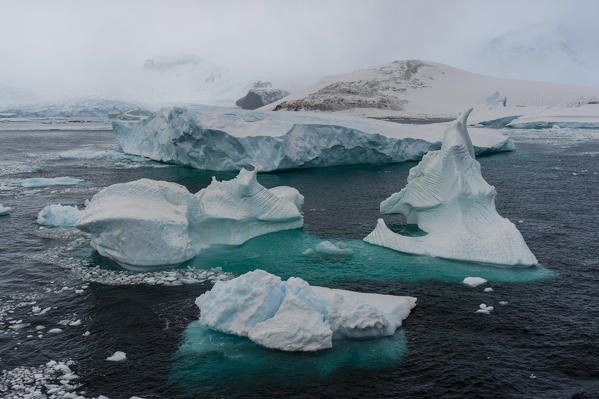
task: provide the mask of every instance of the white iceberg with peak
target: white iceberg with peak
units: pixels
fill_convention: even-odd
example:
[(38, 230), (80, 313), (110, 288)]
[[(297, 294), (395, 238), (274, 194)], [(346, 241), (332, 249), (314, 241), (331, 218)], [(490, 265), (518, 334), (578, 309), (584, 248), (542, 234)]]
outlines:
[(37, 223), (44, 226), (57, 227), (73, 227), (84, 212), (73, 206), (64, 206), (60, 204), (52, 204), (44, 207), (38, 214)]
[(343, 290), (312, 286), (300, 278), (292, 277), (283, 282), (279, 277), (258, 269), (228, 281), (218, 281), (211, 290), (197, 298), (196, 303), (201, 310), (200, 323), (217, 331), (247, 337), (258, 344), (268, 348), (286, 351), (313, 351), (331, 348), (334, 340), (349, 338), (370, 338), (393, 335), (416, 304), (416, 298), (412, 297), (361, 293)]
[(527, 246), (521, 234), (513, 223), (499, 215), (495, 208), (496, 190), (482, 178), (480, 165), (476, 160), (466, 125), (470, 109), (446, 131), (441, 150), (428, 152), (419, 164), (410, 170), (407, 185), (398, 193), (394, 193), (380, 205), (381, 213), (388, 214), (399, 213), (405, 215), (409, 224), (417, 224), (427, 235), (411, 237), (393, 233), (380, 218), (376, 227), (364, 240), (372, 244), (384, 246), (402, 252), (468, 261), (510, 265), (537, 265), (537, 260)]
[[(113, 128), (120, 147), (125, 153), (143, 156), (154, 160), (184, 165), (206, 170), (235, 171), (251, 166), (260, 171), (272, 171), (290, 169), (363, 164), (382, 164), (418, 160), (429, 150), (439, 148), (445, 124), (423, 126), (402, 124), (379, 120), (318, 112), (290, 112), (252, 111), (236, 109), (208, 107), (198, 107), (193, 110), (182, 108), (165, 108), (145, 120), (133, 123), (113, 122)], [(476, 129), (473, 138), (476, 153), (513, 150), (513, 143), (503, 134), (483, 129)]]
[(91, 245), (102, 255), (112, 259), (125, 267), (134, 268), (179, 264), (192, 258), (208, 247), (218, 244), (239, 245), (256, 236), (282, 230), (299, 228), (303, 226), (301, 207), (304, 197), (292, 187), (278, 187), (268, 191), (256, 181), (256, 172), (242, 169), (237, 177), (231, 180), (220, 182), (214, 179), (210, 185), (193, 195), (184, 187), (174, 183), (144, 179), (110, 186), (94, 196), (77, 223), (78, 228), (91, 234)]

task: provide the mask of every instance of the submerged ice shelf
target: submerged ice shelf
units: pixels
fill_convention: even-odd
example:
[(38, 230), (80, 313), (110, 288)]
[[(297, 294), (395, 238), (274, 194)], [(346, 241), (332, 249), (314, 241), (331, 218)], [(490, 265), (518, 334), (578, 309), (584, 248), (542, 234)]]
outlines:
[(128, 268), (144, 269), (150, 267), (179, 264), (194, 257), (202, 251), (214, 245), (239, 245), (256, 236), (282, 230), (299, 228), (303, 226), (301, 211), (303, 196), (292, 187), (276, 187), (268, 191), (256, 181), (256, 172), (242, 169), (236, 179), (220, 182), (214, 179), (210, 185), (193, 195), (184, 187), (174, 183), (145, 179), (112, 185), (95, 195), (76, 224), (78, 228), (92, 234), (91, 245), (101, 254)]
[(396, 279), (417, 282), (434, 280), (460, 283), (468, 276), (479, 276), (491, 282), (524, 282), (555, 277), (555, 273), (542, 265), (526, 266), (501, 266), (484, 263), (469, 262), (424, 256), (416, 256), (369, 244), (359, 239), (336, 239), (335, 243), (342, 242), (345, 247), (352, 250), (351, 256), (332, 256), (314, 251), (308, 254), (303, 254), (306, 250), (315, 248), (324, 239), (301, 230), (289, 230), (256, 237), (240, 246), (230, 247), (211, 247), (188, 263), (189, 267), (208, 270), (216, 266), (221, 266), (223, 271), (239, 275), (259, 267), (264, 270), (285, 279), (296, 276), (317, 285), (327, 285), (337, 281), (358, 279), (391, 280)]
[(247, 337), (254, 342), (268, 348), (286, 351), (314, 351), (331, 348), (335, 339), (360, 338), (370, 338), (393, 335), (416, 304), (416, 298), (362, 293), (312, 286), (300, 278), (292, 277), (283, 282), (279, 277), (258, 269), (231, 280), (217, 282), (212, 289), (197, 298), (196, 303), (201, 310), (200, 323), (221, 332)]
[[(427, 151), (439, 148), (445, 124), (421, 126), (401, 124), (378, 120), (322, 113), (255, 111), (208, 107), (202, 107), (197, 109), (173, 108), (162, 109), (152, 117), (136, 123), (114, 123), (113, 128), (120, 147), (126, 153), (143, 156), (155, 160), (189, 166), (200, 169), (219, 171), (235, 171), (251, 166), (260, 171), (271, 171), (291, 169), (363, 164), (386, 164), (420, 159)], [(508, 151), (513, 149), (513, 144), (504, 134), (476, 128), (473, 136), (474, 148), (477, 153)]]
[(379, 219), (376, 227), (364, 240), (372, 244), (384, 246), (398, 251), (422, 255), (469, 261), (509, 265), (537, 265), (537, 260), (527, 246), (522, 236), (513, 223), (499, 215), (495, 208), (496, 190), (482, 178), (480, 165), (475, 159), (475, 155), (466, 124), (471, 108), (446, 130), (441, 150), (428, 152), (419, 164), (410, 170), (407, 185), (399, 193), (395, 193), (381, 203), (380, 209), (383, 214), (399, 213), (405, 215), (409, 224), (415, 224), (427, 234), (419, 237), (409, 237), (392, 232), (385, 224), (384, 219)]

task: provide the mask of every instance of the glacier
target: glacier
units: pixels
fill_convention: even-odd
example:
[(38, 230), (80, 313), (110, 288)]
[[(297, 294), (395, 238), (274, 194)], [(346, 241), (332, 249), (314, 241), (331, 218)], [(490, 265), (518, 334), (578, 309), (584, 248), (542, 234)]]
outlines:
[(369, 243), (408, 253), (468, 261), (508, 265), (536, 265), (537, 261), (514, 224), (499, 215), (495, 208), (496, 189), (485, 181), (481, 174), (480, 164), (476, 160), (467, 127), (467, 119), (471, 108), (446, 130), (441, 150), (428, 152), (419, 164), (410, 170), (407, 185), (398, 193), (394, 193), (380, 204), (380, 211), (384, 214), (400, 213), (407, 217), (407, 224), (415, 224), (427, 234), (422, 236), (410, 237), (395, 233), (388, 228), (383, 219), (379, 219), (375, 228), (364, 240)]
[(180, 264), (196, 256), (203, 250), (214, 245), (239, 245), (256, 236), (282, 230), (299, 228), (303, 226), (301, 207), (304, 198), (295, 188), (283, 186), (268, 190), (258, 183), (255, 172), (242, 169), (235, 179), (219, 182), (214, 178), (210, 185), (192, 195), (185, 187), (174, 183), (145, 179), (109, 186), (94, 196), (76, 225), (79, 229), (91, 233), (91, 246), (101, 254), (130, 269)]
[(363, 293), (312, 286), (300, 278), (290, 277), (286, 282), (277, 276), (258, 269), (227, 281), (217, 281), (211, 290), (204, 293), (195, 300), (201, 311), (200, 324), (224, 333), (247, 337), (252, 341), (267, 348), (285, 351), (316, 351), (331, 348), (334, 340), (341, 339), (357, 338), (361, 339), (393, 335), (416, 304), (416, 298), (407, 296), (397, 296)]
[[(423, 126), (400, 124), (386, 121), (317, 112), (287, 112), (257, 111), (212, 107), (197, 107), (193, 109), (176, 107), (162, 109), (152, 117), (135, 123), (113, 122), (113, 129), (121, 150), (126, 153), (143, 156), (158, 161), (178, 164), (206, 170), (223, 171), (236, 171), (250, 166), (262, 172), (290, 169), (365, 164), (386, 164), (420, 159), (427, 151), (439, 148), (445, 125), (441, 124)], [(513, 150), (513, 142), (502, 134), (476, 128), (473, 137), (476, 152), (481, 153)]]
[(37, 219), (37, 223), (44, 226), (55, 227), (74, 227), (78, 219), (83, 215), (83, 211), (73, 206), (64, 206), (60, 204), (52, 204), (44, 207), (38, 214)]

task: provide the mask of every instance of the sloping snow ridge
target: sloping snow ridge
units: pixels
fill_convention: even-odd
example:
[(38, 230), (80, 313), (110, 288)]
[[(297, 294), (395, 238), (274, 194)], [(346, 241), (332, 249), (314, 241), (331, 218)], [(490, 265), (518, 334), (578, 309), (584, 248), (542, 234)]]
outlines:
[(399, 213), (405, 215), (409, 224), (416, 224), (427, 234), (423, 236), (409, 237), (393, 233), (380, 218), (376, 227), (364, 240), (372, 244), (384, 246), (402, 252), (468, 261), (510, 265), (537, 265), (537, 260), (527, 246), (522, 236), (513, 223), (499, 215), (495, 208), (496, 190), (482, 178), (480, 165), (475, 159), (466, 124), (470, 109), (446, 131), (441, 149), (427, 153), (418, 165), (410, 170), (407, 185), (398, 193), (394, 193), (380, 204), (381, 213), (388, 214)]
[[(430, 149), (439, 149), (446, 123), (423, 126), (400, 124), (391, 122), (326, 113), (269, 112), (209, 107), (199, 107), (193, 110), (176, 107), (162, 109), (153, 116), (140, 122), (130, 123), (113, 122), (113, 128), (120, 147), (126, 153), (143, 156), (154, 160), (184, 165), (206, 170), (225, 171), (235, 171), (252, 166), (259, 171), (271, 171), (291, 169), (363, 164), (385, 164), (419, 159)], [(474, 129), (473, 142), (477, 153), (513, 150), (512, 141), (502, 134), (483, 129)]]
[(270, 191), (257, 182), (256, 172), (242, 169), (237, 177), (231, 180), (220, 182), (213, 178), (212, 184), (193, 195), (184, 187), (174, 183), (145, 179), (109, 186), (94, 196), (76, 225), (79, 229), (91, 233), (91, 245), (102, 255), (112, 259), (127, 268), (141, 268), (178, 264), (197, 256), (203, 250), (215, 244), (239, 245), (256, 236), (282, 230), (299, 228), (303, 226), (301, 211), (303, 196), (292, 187), (277, 187)]
[(38, 214), (37, 223), (41, 225), (55, 227), (73, 227), (84, 212), (75, 207), (71, 206), (64, 206), (60, 204), (52, 204), (44, 207)]
[(499, 117), (530, 115), (548, 107), (563, 106), (575, 106), (599, 101), (599, 88), (576, 86), (543, 82), (496, 78), (473, 73), (435, 62), (416, 60), (402, 60), (367, 68), (344, 74), (329, 76), (310, 86), (264, 107), (259, 110), (292, 111), (311, 111), (318, 110), (365, 117), (412, 120), (425, 119), (433, 120), (451, 118), (467, 107), (476, 104), (476, 109), (472, 119), (476, 122), (494, 119), (486, 115), (489, 110), (495, 110)]
[(314, 351), (331, 348), (334, 340), (348, 338), (369, 338), (393, 335), (416, 304), (416, 298), (412, 297), (361, 293), (343, 290), (312, 286), (300, 278), (292, 277), (285, 281), (276, 276), (258, 269), (231, 280), (216, 282), (212, 289), (197, 297), (196, 302), (201, 311), (200, 323), (212, 329), (226, 333), (247, 337), (256, 343), (268, 348), (286, 351)]

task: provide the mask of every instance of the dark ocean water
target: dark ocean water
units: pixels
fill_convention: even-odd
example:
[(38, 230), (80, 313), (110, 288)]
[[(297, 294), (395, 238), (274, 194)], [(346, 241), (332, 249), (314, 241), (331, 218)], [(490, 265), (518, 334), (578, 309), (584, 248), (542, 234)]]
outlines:
[[(212, 173), (154, 163), (133, 157), (67, 158), (59, 153), (72, 150), (107, 151), (117, 148), (110, 131), (0, 131), (0, 203), (13, 208), (12, 215), (0, 218), (0, 382), (0, 396), (17, 395), (20, 383), (28, 384), (26, 376), (50, 360), (73, 360), (72, 369), (79, 375), (77, 391), (87, 397), (129, 398), (133, 395), (150, 398), (241, 397), (446, 397), (599, 398), (599, 204), (599, 133), (564, 129), (557, 131), (512, 132), (518, 150), (479, 158), (485, 179), (498, 190), (497, 209), (514, 222), (543, 266), (524, 270), (504, 269), (405, 255), (359, 242), (375, 226), (380, 201), (404, 186), (411, 163), (377, 167), (347, 167), (259, 175), (259, 181), (267, 187), (290, 184), (306, 196), (304, 232), (286, 232), (258, 238), (240, 248), (212, 253), (189, 264), (196, 268), (222, 267), (213, 276), (261, 268), (286, 276), (296, 275), (316, 284), (358, 291), (417, 296), (419, 303), (394, 338), (338, 344), (339, 348), (323, 354), (283, 354), (261, 349), (246, 340), (218, 335), (207, 339), (236, 349), (246, 357), (217, 358), (197, 350), (207, 335), (194, 322), (200, 314), (193, 300), (212, 285), (211, 279), (179, 286), (134, 284), (130, 273), (116, 269), (90, 251), (86, 237), (71, 229), (40, 229), (34, 219), (46, 204), (80, 205), (106, 185), (145, 177), (176, 182), (195, 192), (209, 183)], [(356, 251), (350, 259), (304, 259), (297, 252), (324, 239), (343, 240)], [(25, 189), (15, 183), (23, 178), (69, 176), (85, 179), (83, 185)], [(488, 277), (492, 292), (466, 286), (459, 282), (466, 276)], [(126, 351), (128, 360), (118, 364), (104, 360), (116, 350)], [(490, 315), (473, 313), (482, 302), (496, 307)], [(27, 173), (19, 172), (22, 165), (37, 165), (42, 171)], [(51, 307), (45, 314), (32, 311), (32, 306)], [(400, 229), (401, 218), (384, 218)], [(78, 326), (60, 325), (61, 321), (82, 321)], [(104, 274), (87, 273), (99, 264)], [(48, 334), (47, 330), (60, 326), (62, 333)], [(230, 178), (234, 175), (218, 173), (217, 178)]]

